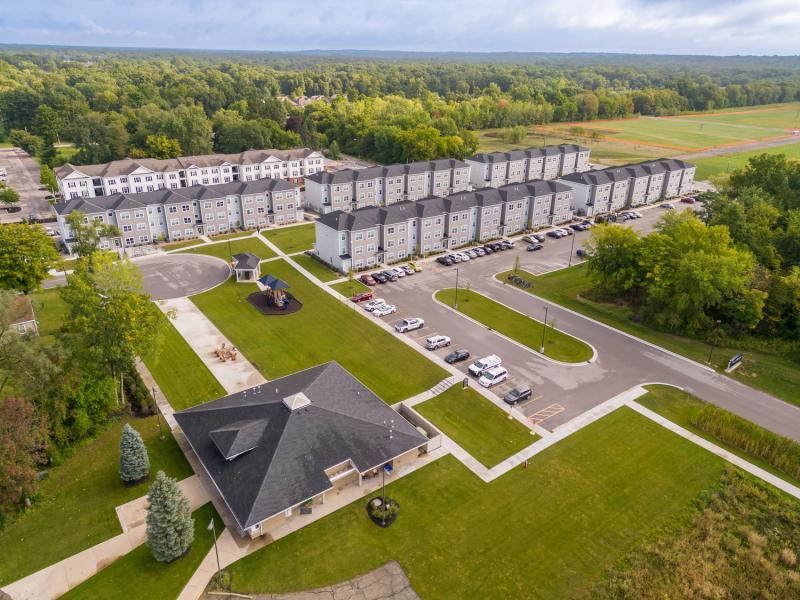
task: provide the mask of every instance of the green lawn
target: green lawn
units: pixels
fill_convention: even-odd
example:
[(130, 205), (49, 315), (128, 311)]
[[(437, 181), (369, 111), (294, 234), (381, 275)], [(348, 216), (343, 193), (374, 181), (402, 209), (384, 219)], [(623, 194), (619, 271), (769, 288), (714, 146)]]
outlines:
[(702, 158), (691, 161), (697, 165), (697, 169), (695, 179), (702, 180), (743, 167), (747, 162), (751, 158), (765, 153), (770, 154), (784, 154), (787, 158), (791, 158), (800, 160), (800, 143), (783, 146), (774, 147), (756, 151), (746, 152), (714, 157)]
[(32, 294), (31, 297), (34, 313), (38, 323), (39, 333), (42, 337), (48, 337), (53, 336), (58, 333), (63, 323), (67, 308), (57, 288), (38, 291)]
[(313, 275), (323, 282), (328, 282), (342, 277), (342, 275), (326, 266), (319, 261), (305, 254), (301, 254), (291, 258), (301, 266), (307, 270)]
[(304, 225), (291, 226), (267, 230), (260, 232), (263, 236), (282, 250), (285, 254), (290, 254), (306, 250), (312, 249), (315, 241), (315, 223), (302, 224)]
[(443, 393), (416, 406), (415, 409), (428, 419), (486, 467), (490, 468), (536, 441), (538, 437), (515, 419), (509, 419), (507, 414), (471, 388), (464, 389), (457, 385)]
[(193, 239), (168, 243), (163, 245), (164, 251), (176, 250), (200, 244), (204, 244), (204, 240), (197, 238)]
[(346, 281), (333, 284), (330, 287), (346, 297), (350, 298), (353, 294), (372, 290), (372, 288), (353, 278), (351, 281)]
[(149, 481), (130, 488), (123, 486), (118, 474), (118, 445), (123, 422), (130, 422), (141, 434), (148, 448), (152, 478), (159, 469), (180, 480), (191, 475), (192, 471), (172, 436), (167, 432), (164, 440), (160, 440), (155, 416), (144, 419), (130, 419), (116, 421), (95, 439), (75, 449), (75, 453), (62, 464), (51, 469), (49, 477), (41, 482), (39, 488), (41, 499), (31, 510), (0, 532), (0, 545), (4, 550), (0, 555), (0, 586), (9, 583), (121, 533), (122, 531), (114, 507), (147, 494)]
[[(706, 362), (711, 347), (705, 342), (659, 331), (631, 320), (632, 311), (623, 305), (595, 302), (585, 298), (591, 287), (584, 264), (538, 276), (520, 270), (516, 273), (533, 284), (531, 288), (524, 291), (537, 295), (642, 339), (700, 362)], [(744, 355), (743, 364), (729, 376), (748, 384), (789, 402), (800, 405), (800, 395), (796, 392), (800, 386), (800, 365), (788, 357), (732, 347), (716, 347), (712, 357), (712, 366), (719, 371), (723, 370), (729, 358), (739, 353)], [(497, 278), (504, 282), (509, 272), (498, 274)]]
[(232, 231), (234, 232), (219, 234), (208, 236), (211, 240), (215, 240), (216, 241), (221, 240), (236, 239), (244, 237), (248, 237), (252, 236), (253, 232), (251, 231)]
[(277, 255), (265, 244), (255, 237), (249, 237), (244, 239), (236, 239), (207, 245), (182, 251), (182, 253), (204, 254), (217, 257), (229, 263), (233, 255), (244, 252), (250, 252), (262, 259), (269, 259)]
[(289, 283), (291, 292), (304, 306), (298, 313), (264, 317), (245, 298), (256, 289), (255, 285), (229, 282), (190, 298), (239, 350), (270, 380), (335, 359), (386, 402), (393, 403), (428, 389), (447, 376), (445, 371), (370, 322), (359, 307), (346, 307), (301, 275), (284, 260), (276, 260), (262, 265), (262, 274), (269, 273)]
[[(543, 323), (519, 313), (476, 292), (462, 289), (458, 291), (458, 311), (496, 331), (538, 352), (541, 347), (544, 325)], [(575, 363), (588, 361), (593, 355), (592, 349), (585, 343), (550, 326), (544, 334), (545, 355), (555, 360)], [(454, 307), (455, 293), (454, 287), (436, 291), (436, 298), (450, 307)]]
[(60, 147), (56, 149), (56, 156), (54, 161), (55, 165), (62, 165), (67, 162), (70, 162), (78, 152), (80, 150), (74, 146), (66, 146), (64, 147)]
[(224, 389), (172, 324), (167, 317), (162, 315), (164, 325), (161, 344), (156, 355), (146, 358), (145, 363), (172, 407), (178, 411), (225, 395)]
[(800, 481), (778, 469), (761, 459), (720, 440), (692, 424), (692, 419), (707, 403), (692, 395), (671, 386), (661, 385), (649, 385), (644, 387), (649, 391), (646, 395), (640, 397), (635, 401), (640, 404), (699, 436), (713, 443), (796, 486), (800, 486)]
[(721, 478), (724, 461), (626, 408), (621, 408), (531, 459), (528, 469), (517, 468), (487, 485), (449, 455), (391, 484), (386, 492), (402, 506), (397, 523), (384, 530), (374, 525), (365, 515), (364, 502), (360, 500), (231, 565), (234, 590), (241, 593), (283, 593), (332, 584), (369, 571), (394, 558), (403, 567), (415, 591), (424, 599), (566, 598), (588, 588), (620, 557), (649, 534), (677, 516), (691, 510), (692, 501)]
[(194, 524), (194, 541), (187, 555), (170, 564), (159, 563), (152, 556), (150, 548), (145, 543), (135, 549), (61, 597), (64, 600), (86, 599), (125, 600), (132, 598), (174, 600), (180, 593), (212, 546), (212, 534), (206, 529), (213, 515), (217, 521), (217, 532), (221, 532), (221, 521), (210, 502), (193, 512)]

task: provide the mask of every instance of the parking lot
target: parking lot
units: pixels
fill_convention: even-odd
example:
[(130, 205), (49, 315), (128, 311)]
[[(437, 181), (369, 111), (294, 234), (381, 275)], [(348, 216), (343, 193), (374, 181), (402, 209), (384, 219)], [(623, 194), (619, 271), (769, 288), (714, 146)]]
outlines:
[[(500, 356), (510, 379), (490, 390), (501, 397), (515, 385), (526, 384), (533, 389), (532, 399), (517, 408), (527, 417), (551, 430), (634, 385), (650, 382), (674, 383), (703, 398), (777, 431), (787, 431), (800, 423), (800, 410), (710, 370), (507, 285), (494, 279), (495, 274), (512, 268), (517, 258), (521, 268), (539, 274), (567, 266), (574, 251), (591, 234), (579, 232), (566, 238), (545, 241), (543, 250), (527, 252), (525, 243), (517, 242), (514, 248), (447, 267), (432, 261), (425, 261), (423, 271), (373, 288), (375, 296), (397, 307), (397, 311), (381, 318), (390, 325), (405, 318), (420, 317), (426, 321), (422, 329), (403, 334), (423, 346), (425, 338), (438, 334), (449, 336), (452, 341), (448, 348), (427, 352), (441, 359), (453, 350), (463, 348), (471, 353), (470, 359), (455, 365), (463, 374), (474, 360), (493, 354)], [(437, 290), (455, 286), (457, 277), (461, 288), (467, 287), (542, 322), (546, 305), (550, 320), (555, 320), (557, 328), (590, 344), (597, 352), (596, 361), (572, 365), (556, 363), (435, 301), (433, 295)], [(665, 209), (653, 207), (641, 211), (644, 218), (627, 223), (641, 232), (650, 231)], [(677, 210), (692, 209), (690, 205), (677, 204)], [(475, 378), (470, 378), (470, 385), (478, 386)]]
[(42, 219), (54, 217), (55, 213), (45, 198), (48, 192), (40, 189), (38, 163), (20, 148), (0, 148), (0, 167), (5, 168), (7, 172), (7, 185), (16, 190), (20, 196), (20, 212), (10, 213), (4, 210), (0, 212), (0, 223), (20, 222), (23, 218), (27, 219), (31, 217)]

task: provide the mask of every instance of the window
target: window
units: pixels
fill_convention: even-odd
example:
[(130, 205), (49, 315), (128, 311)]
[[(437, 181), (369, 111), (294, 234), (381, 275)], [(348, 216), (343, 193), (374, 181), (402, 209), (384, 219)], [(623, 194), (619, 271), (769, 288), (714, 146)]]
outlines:
[(126, 220), (130, 219), (130, 213), (128, 212), (124, 212), (120, 213), (120, 219), (122, 220)]
[(127, 246), (132, 245), (135, 243), (135, 239), (132, 237), (127, 237), (129, 238), (125, 238), (125, 245)]
[(177, 213), (178, 207), (173, 205), (168, 207), (168, 212), (171, 213)]
[(358, 232), (354, 234), (354, 239), (357, 240), (363, 240), (363, 232)]
[(393, 227), (388, 227), (387, 230), (387, 234), (391, 235), (395, 233), (395, 228)]
[(184, 212), (188, 212), (190, 209), (190, 205), (188, 204), (185, 204), (181, 205), (181, 210)]
[(192, 219), (189, 217), (184, 217), (183, 219), (183, 223), (186, 224), (190, 224), (192, 223)]
[(143, 235), (139, 237), (140, 244), (141, 243), (148, 243), (149, 241), (149, 236), (145, 235)]
[(130, 225), (123, 225), (123, 232), (127, 233), (132, 232), (132, 226)]

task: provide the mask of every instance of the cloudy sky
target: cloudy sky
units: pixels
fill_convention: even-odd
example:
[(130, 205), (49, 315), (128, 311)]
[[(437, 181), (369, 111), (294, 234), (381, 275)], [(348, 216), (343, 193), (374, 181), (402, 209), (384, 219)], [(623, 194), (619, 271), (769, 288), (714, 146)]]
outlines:
[(437, 51), (542, 51), (565, 52), (588, 51), (639, 53), (712, 54), (800, 54), (800, 0), (336, 0), (29, 0), (3, 2), (0, 11), (0, 42), (15, 43), (258, 50), (361, 49)]

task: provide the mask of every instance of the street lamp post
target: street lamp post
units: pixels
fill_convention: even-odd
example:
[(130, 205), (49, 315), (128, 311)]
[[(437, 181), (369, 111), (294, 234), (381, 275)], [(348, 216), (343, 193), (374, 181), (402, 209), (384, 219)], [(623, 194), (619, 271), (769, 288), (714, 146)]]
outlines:
[(217, 566), (217, 580), (220, 581), (220, 574), (221, 570), (218, 551), (217, 542), (217, 538), (215, 530), (215, 522), (213, 516), (209, 525), (207, 529), (212, 532), (213, 539), (215, 551)]
[(155, 403), (156, 412), (158, 429), (159, 429), (159, 436), (160, 440), (164, 440), (164, 435), (162, 429), (160, 408), (157, 402), (156, 397), (156, 389), (154, 385), (151, 389), (152, 396)]
[[(710, 350), (707, 362), (710, 366), (713, 353), (715, 346), (715, 339), (717, 338), (713, 334), (710, 344)], [(715, 335), (718, 330), (720, 323), (721, 325), (721, 320), (716, 320), (716, 326), (714, 330)]]
[(568, 267), (571, 267), (572, 258), (573, 256), (574, 246), (576, 235), (572, 235), (572, 240), (570, 253), (569, 258)]
[(540, 353), (544, 354), (545, 352), (545, 337), (547, 324), (548, 310), (549, 307), (547, 305), (543, 308), (545, 308), (545, 314), (544, 325), (543, 329), (541, 345), (540, 349)]
[(458, 311), (458, 300), (459, 278), (459, 269), (460, 268), (456, 267), (456, 285), (455, 292), (454, 309)]

